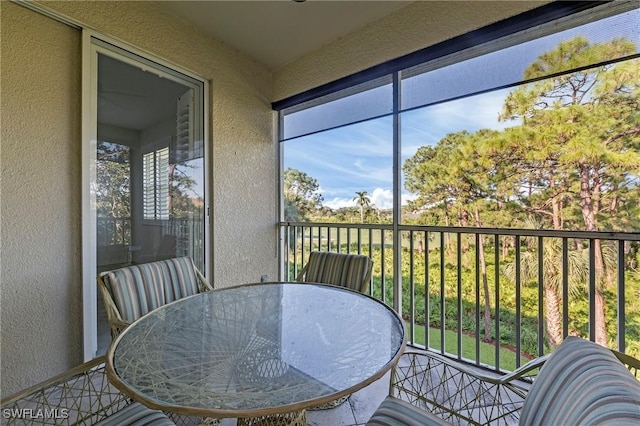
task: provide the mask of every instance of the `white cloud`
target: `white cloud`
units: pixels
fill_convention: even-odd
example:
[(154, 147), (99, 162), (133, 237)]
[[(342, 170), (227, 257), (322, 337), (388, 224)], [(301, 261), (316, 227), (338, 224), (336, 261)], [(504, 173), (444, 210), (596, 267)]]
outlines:
[(391, 190), (387, 190), (380, 188), (375, 188), (370, 196), (372, 204), (373, 204), (379, 209), (389, 209), (393, 207), (393, 194)]
[(351, 199), (344, 198), (340, 197), (334, 197), (333, 199), (329, 200), (324, 200), (323, 205), (328, 207), (332, 209), (338, 209), (346, 207), (352, 207), (356, 205), (354, 201)]
[[(380, 188), (375, 188), (369, 195), (372, 204), (378, 209), (385, 210), (393, 208), (393, 195), (391, 190)], [(346, 207), (357, 207), (357, 205), (353, 198), (348, 198), (336, 196), (323, 202), (324, 206), (334, 209), (338, 209)], [(407, 193), (402, 193), (401, 200), (402, 205), (406, 205), (408, 201), (417, 198), (417, 194)]]
[[(372, 205), (379, 209), (390, 209), (393, 205), (393, 194), (391, 190), (379, 188), (375, 188), (369, 195)], [(332, 199), (323, 201), (324, 205), (333, 209), (337, 209), (345, 207), (357, 207), (357, 205), (353, 198), (333, 197)]]

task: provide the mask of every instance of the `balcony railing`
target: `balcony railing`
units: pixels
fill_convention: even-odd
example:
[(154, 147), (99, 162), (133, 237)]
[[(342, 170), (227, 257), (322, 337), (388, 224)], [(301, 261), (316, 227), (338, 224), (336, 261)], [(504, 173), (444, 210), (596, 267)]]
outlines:
[(284, 222), (281, 226), (283, 238), (283, 277), (293, 281), (311, 250), (317, 250), (368, 254), (375, 261), (370, 294), (392, 306), (401, 313), (406, 322), (409, 343), (501, 371), (511, 371), (530, 359), (551, 351), (555, 342), (569, 335), (579, 335), (636, 357), (640, 356), (640, 291), (640, 233), (557, 231), (547, 230), (465, 228), (458, 227)]
[(122, 245), (131, 244), (131, 219), (128, 217), (119, 218), (109, 217), (97, 217), (97, 237), (98, 245), (108, 246), (109, 245)]

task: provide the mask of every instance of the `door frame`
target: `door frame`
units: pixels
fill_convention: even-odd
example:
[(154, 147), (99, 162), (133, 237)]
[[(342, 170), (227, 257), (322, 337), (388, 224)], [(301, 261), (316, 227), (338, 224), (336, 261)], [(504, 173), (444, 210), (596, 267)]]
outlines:
[(96, 357), (98, 344), (97, 337), (97, 290), (96, 279), (97, 265), (96, 210), (95, 195), (92, 191), (92, 184), (96, 178), (95, 172), (97, 139), (97, 93), (98, 89), (97, 68), (98, 53), (106, 54), (124, 62), (153, 71), (156, 70), (164, 75), (168, 74), (173, 78), (184, 83), (190, 79), (202, 85), (202, 120), (204, 148), (204, 182), (205, 216), (204, 221), (205, 267), (202, 272), (209, 280), (212, 272), (211, 243), (211, 180), (210, 176), (212, 151), (210, 133), (210, 89), (208, 80), (177, 65), (123, 42), (84, 27), (82, 31), (82, 95), (81, 99), (82, 123), (82, 158), (82, 272), (83, 336), (83, 359), (87, 361)]

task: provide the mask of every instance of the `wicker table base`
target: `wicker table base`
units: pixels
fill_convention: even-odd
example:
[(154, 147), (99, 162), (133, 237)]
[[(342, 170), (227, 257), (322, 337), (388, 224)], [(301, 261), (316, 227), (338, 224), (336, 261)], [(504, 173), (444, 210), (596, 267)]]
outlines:
[(307, 426), (305, 409), (300, 411), (256, 417), (246, 418), (238, 418), (237, 426)]
[(316, 411), (332, 409), (337, 407), (341, 405), (348, 400), (348, 399), (350, 395), (348, 395), (318, 406), (306, 409), (309, 411)]

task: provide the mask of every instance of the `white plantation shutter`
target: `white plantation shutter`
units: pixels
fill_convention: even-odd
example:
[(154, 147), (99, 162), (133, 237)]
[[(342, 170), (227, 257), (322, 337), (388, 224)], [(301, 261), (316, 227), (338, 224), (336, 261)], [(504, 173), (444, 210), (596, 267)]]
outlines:
[(150, 152), (143, 156), (143, 211), (144, 219), (153, 220), (169, 220), (169, 148), (167, 147), (162, 149)]
[(177, 104), (176, 129), (176, 137), (174, 153), (175, 157), (175, 162), (177, 163), (189, 160), (194, 157), (193, 154), (193, 145), (194, 137), (193, 133), (194, 129), (193, 122), (193, 90), (189, 90), (182, 96), (178, 99)]
[(186, 162), (198, 158), (204, 157), (204, 144), (199, 130), (200, 126), (198, 118), (197, 104), (194, 90), (190, 89), (177, 100), (176, 127), (176, 136), (171, 159), (172, 164)]

